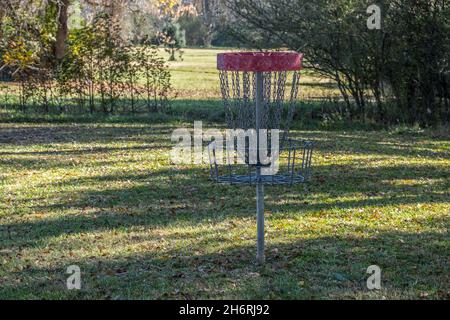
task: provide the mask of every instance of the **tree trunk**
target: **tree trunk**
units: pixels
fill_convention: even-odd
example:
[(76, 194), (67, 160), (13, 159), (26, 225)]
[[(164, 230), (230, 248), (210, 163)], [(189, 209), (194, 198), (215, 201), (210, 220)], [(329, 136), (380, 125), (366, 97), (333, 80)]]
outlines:
[(57, 30), (55, 46), (54, 50), (55, 52), (55, 56), (57, 60), (61, 60), (64, 56), (66, 52), (66, 42), (68, 34), (68, 9), (70, 5), (70, 0), (62, 0), (58, 4), (59, 13), (58, 16), (58, 26)]
[(5, 9), (2, 7), (0, 7), (0, 39), (4, 38), (3, 37), (3, 21), (5, 14)]

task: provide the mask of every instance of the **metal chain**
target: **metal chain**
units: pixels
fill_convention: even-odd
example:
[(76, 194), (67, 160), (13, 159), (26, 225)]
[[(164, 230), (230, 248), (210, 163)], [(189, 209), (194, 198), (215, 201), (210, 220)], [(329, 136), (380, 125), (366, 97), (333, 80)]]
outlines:
[(299, 87), (300, 78), (300, 74), (297, 70), (293, 74), (291, 90), (288, 113), (286, 117), (284, 125), (284, 129), (281, 146), (283, 146), (284, 143), (288, 137), (287, 138), (289, 131), (291, 122), (292, 122), (295, 109), (297, 105), (297, 99)]
[(221, 88), (222, 98), (225, 110), (226, 118), (226, 120), (228, 127), (232, 127), (233, 117), (230, 101), (230, 94), (228, 78), (228, 72), (220, 69), (219, 74)]
[[(222, 97), (226, 113), (226, 119), (228, 127), (234, 129), (240, 128), (246, 130), (255, 127), (256, 77), (255, 73), (233, 71), (229, 73), (226, 71), (219, 71)], [(287, 136), (296, 106), (299, 85), (300, 75), (297, 71), (293, 72), (291, 89), (286, 109), (285, 99), (285, 95), (287, 84), (287, 71), (281, 72), (263, 72), (263, 99), (262, 118), (261, 128), (266, 129), (278, 129), (283, 130), (282, 143), (289, 137)], [(231, 78), (231, 89), (230, 82), (229, 78)]]
[(251, 128), (255, 120), (254, 119), (255, 114), (253, 109), (254, 105), (252, 97), (252, 89), (250, 86), (250, 75), (248, 72), (244, 72), (243, 75), (243, 92), (244, 98), (243, 105), (244, 111), (243, 118), (244, 116), (245, 125), (244, 129), (246, 129)]
[(285, 90), (286, 80), (286, 71), (282, 71), (284, 72), (279, 72), (279, 75), (276, 84), (276, 93), (274, 89), (274, 93), (273, 114), (272, 119), (271, 128), (278, 128), (284, 130), (282, 129), (285, 129), (280, 127), (281, 121), (283, 115), (284, 103)]
[(268, 129), (269, 122), (270, 116), (271, 93), (272, 77), (272, 72), (264, 72), (263, 75), (263, 100), (262, 117), (262, 122), (260, 127), (263, 129)]

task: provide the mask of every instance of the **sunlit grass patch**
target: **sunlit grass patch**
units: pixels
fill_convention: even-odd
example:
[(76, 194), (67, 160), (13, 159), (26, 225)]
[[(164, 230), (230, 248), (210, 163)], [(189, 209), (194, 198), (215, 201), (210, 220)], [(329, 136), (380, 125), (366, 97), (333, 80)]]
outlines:
[[(266, 187), (266, 218), (267, 264), (261, 268), (254, 264), (256, 225), (254, 187), (217, 185), (208, 180), (208, 168), (201, 166), (175, 166), (170, 163), (171, 131), (177, 126), (170, 124), (119, 123), (67, 124), (9, 124), (0, 125), (0, 198), (0, 298), (103, 298), (107, 299), (148, 298), (152, 299), (189, 298), (449, 298), (449, 198), (450, 158), (448, 154), (448, 140), (434, 138), (426, 133), (394, 134), (387, 132), (360, 132), (294, 131), (293, 136), (317, 142), (313, 163), (313, 180), (306, 186)], [(68, 291), (65, 286), (66, 267), (73, 264), (81, 266), (83, 286), (81, 291)], [(373, 263), (382, 268), (382, 291), (371, 292), (365, 287), (366, 270)]]

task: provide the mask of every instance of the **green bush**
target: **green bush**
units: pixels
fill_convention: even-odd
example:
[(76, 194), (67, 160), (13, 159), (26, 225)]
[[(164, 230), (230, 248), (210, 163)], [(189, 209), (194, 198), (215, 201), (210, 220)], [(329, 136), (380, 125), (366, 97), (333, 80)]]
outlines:
[(55, 64), (45, 63), (45, 57), (43, 48), (36, 54), (34, 50), (30, 50), (31, 45), (36, 42), (23, 36), (17, 37), (16, 43), (20, 44), (11, 47), (6, 56), (6, 62), (16, 67), (15, 79), (20, 83), (18, 107), (23, 111), (32, 108), (34, 112), (57, 113), (69, 113), (99, 112), (110, 114), (121, 112), (136, 112), (141, 111), (156, 112), (168, 106), (168, 98), (171, 90), (170, 75), (168, 68), (156, 47), (145, 44), (138, 47), (133, 47), (125, 43), (120, 36), (121, 30), (120, 25), (112, 21), (109, 15), (101, 13), (96, 16), (92, 24), (84, 25), (77, 29), (71, 30), (68, 39), (66, 56)]

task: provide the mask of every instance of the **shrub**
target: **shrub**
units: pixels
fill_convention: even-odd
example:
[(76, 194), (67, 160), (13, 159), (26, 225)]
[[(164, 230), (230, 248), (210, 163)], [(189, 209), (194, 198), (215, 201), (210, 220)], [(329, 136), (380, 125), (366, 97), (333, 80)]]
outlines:
[(147, 111), (156, 112), (167, 106), (171, 87), (170, 82), (170, 74), (167, 66), (159, 55), (156, 47), (146, 44), (136, 48), (127, 45), (121, 38), (120, 26), (116, 23), (106, 14), (98, 14), (91, 25), (84, 25), (80, 28), (70, 32), (67, 45), (67, 52), (64, 58), (55, 65), (45, 63), (47, 57), (41, 53), (45, 50), (36, 51), (29, 48), (37, 42), (18, 37), (2, 55), (3, 63), (16, 67), (15, 78), (20, 84), (19, 104), (22, 110), (26, 111), (28, 106), (32, 106), (34, 111), (43, 112), (100, 112), (107, 113)]

